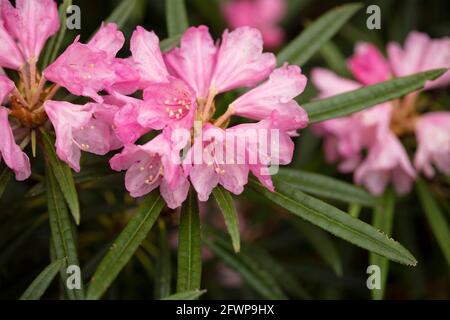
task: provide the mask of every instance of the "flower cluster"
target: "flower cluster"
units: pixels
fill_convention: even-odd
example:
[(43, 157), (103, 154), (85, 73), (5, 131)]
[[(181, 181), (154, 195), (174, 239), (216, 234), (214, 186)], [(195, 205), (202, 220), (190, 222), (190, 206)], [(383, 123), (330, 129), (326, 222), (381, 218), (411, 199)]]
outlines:
[[(329, 162), (339, 161), (339, 170), (343, 172), (354, 172), (355, 183), (364, 185), (374, 194), (380, 195), (389, 183), (393, 183), (397, 193), (402, 194), (409, 192), (418, 171), (424, 173), (428, 178), (435, 175), (434, 167), (446, 174), (450, 174), (450, 112), (431, 112), (419, 115), (417, 100), (420, 92), (413, 92), (403, 99), (385, 103), (346, 117), (330, 120), (315, 126), (315, 131), (324, 138), (324, 146), (326, 157)], [(427, 70), (450, 66), (450, 38), (432, 40), (424, 33), (412, 32), (406, 39), (404, 50), (398, 43), (390, 43), (387, 48), (388, 56), (387, 60), (372, 44), (362, 43), (358, 44), (354, 54), (348, 61), (348, 67), (357, 81), (342, 78), (328, 70), (317, 68), (312, 71), (312, 81), (319, 90), (321, 97), (330, 96), (387, 80), (395, 76), (404, 76)], [(418, 144), (413, 166), (399, 138), (415, 134)], [(450, 71), (439, 78), (426, 84), (425, 90), (448, 86), (450, 82)]]
[[(263, 41), (259, 30), (247, 27), (239, 28), (231, 32), (225, 31), (220, 45), (216, 45), (205, 26), (189, 28), (182, 37), (180, 47), (161, 53), (158, 36), (138, 26), (131, 38), (131, 57), (122, 60), (115, 56), (124, 44), (124, 37), (114, 24), (103, 25), (89, 44), (81, 44), (78, 38), (44, 72), (45, 78), (65, 88), (74, 95), (89, 97), (94, 101), (83, 105), (51, 100), (44, 102), (44, 108), (56, 132), (56, 148), (58, 156), (75, 170), (79, 172), (81, 151), (102, 155), (123, 147), (110, 161), (112, 169), (119, 171), (126, 170), (125, 183), (127, 189), (133, 197), (143, 196), (158, 187), (169, 207), (177, 208), (186, 198), (191, 183), (196, 190), (200, 200), (206, 201), (212, 190), (219, 184), (235, 194), (241, 194), (251, 172), (272, 191), (269, 166), (291, 162), (294, 146), (290, 136), (296, 135), (296, 130), (306, 127), (308, 120), (307, 114), (293, 99), (304, 90), (306, 78), (298, 67), (285, 65), (277, 69), (274, 54), (263, 52)], [(221, 94), (242, 87), (254, 87), (228, 106), (228, 110), (216, 119), (215, 99)], [(227, 127), (233, 115), (250, 118), (259, 122)], [(139, 144), (138, 140), (155, 132), (157, 136), (144, 144)]]
[(231, 0), (223, 3), (222, 8), (223, 14), (228, 24), (232, 28), (236, 28), (244, 26), (250, 26), (258, 29), (262, 33), (264, 44), (267, 48), (278, 48), (283, 42), (285, 37), (284, 30), (278, 25), (285, 16), (287, 9), (287, 0)]

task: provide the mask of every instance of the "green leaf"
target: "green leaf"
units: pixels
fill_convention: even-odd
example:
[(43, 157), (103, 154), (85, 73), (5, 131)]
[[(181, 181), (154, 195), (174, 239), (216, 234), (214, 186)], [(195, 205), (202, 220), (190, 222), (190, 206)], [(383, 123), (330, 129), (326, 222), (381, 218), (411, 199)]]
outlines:
[(189, 193), (187, 201), (183, 205), (181, 212), (179, 231), (178, 256), (178, 267), (177, 292), (181, 292), (199, 289), (201, 284), (201, 271), (202, 267), (201, 252), (201, 239), (200, 222), (198, 204), (195, 191), (191, 190)]
[(61, 190), (64, 197), (69, 207), (73, 217), (77, 225), (80, 223), (80, 211), (78, 197), (71, 169), (57, 157), (54, 147), (54, 141), (50, 137), (45, 131), (41, 131), (41, 135), (44, 145), (48, 162)]
[(347, 77), (351, 77), (351, 73), (349, 71), (347, 67), (346, 59), (340, 50), (332, 41), (328, 41), (320, 50), (320, 53), (323, 58), (328, 66), (339, 75)]
[(156, 262), (155, 290), (155, 296), (157, 299), (169, 296), (171, 291), (171, 284), (172, 268), (170, 250), (169, 243), (167, 235), (166, 227), (163, 219), (159, 219), (159, 232), (158, 237), (159, 255)]
[[(372, 223), (373, 227), (385, 233), (389, 236), (392, 234), (395, 206), (395, 194), (392, 190), (388, 190), (379, 200), (374, 210)], [(371, 291), (372, 299), (377, 300), (383, 299), (389, 270), (389, 262), (386, 258), (376, 254), (370, 252), (369, 261), (370, 265), (376, 265), (380, 267), (381, 275), (380, 289), (372, 289)]]
[[(79, 263), (77, 251), (77, 246), (75, 242), (70, 216), (62, 193), (51, 168), (47, 167), (46, 176), (49, 219), (53, 243), (55, 250), (57, 260), (64, 260), (65, 264), (61, 271), (61, 275), (64, 285), (66, 285), (68, 275), (66, 272), (68, 266), (79, 266)], [(67, 296), (71, 299), (83, 299), (84, 296), (83, 289), (76, 289), (72, 290), (66, 287)]]
[(203, 240), (210, 250), (214, 252), (226, 265), (238, 272), (247, 283), (257, 292), (267, 299), (279, 300), (286, 299), (286, 297), (283, 293), (280, 286), (274, 277), (271, 270), (266, 269), (265, 265), (259, 264), (254, 258), (247, 255), (246, 252), (235, 253), (229, 242), (216, 236), (220, 233), (217, 231), (207, 233), (214, 239), (205, 239)]
[(376, 199), (364, 190), (349, 183), (345, 182), (326, 176), (314, 173), (290, 169), (280, 169), (278, 174), (272, 177), (275, 185), (285, 185), (286, 187), (291, 187), (312, 195), (324, 197), (329, 199), (352, 203), (356, 203), (370, 207), (375, 205)]
[(423, 87), (428, 80), (433, 80), (437, 78), (447, 71), (447, 69), (436, 69), (390, 80), (373, 85), (365, 87), (328, 98), (311, 102), (303, 105), (303, 107), (308, 113), (310, 119), (310, 123), (314, 123), (351, 114), (369, 107), (404, 96), (406, 94), (417, 90)]
[(174, 294), (166, 297), (160, 300), (195, 300), (197, 299), (207, 291), (205, 290), (193, 290), (191, 291), (187, 291)]
[(36, 278), (21, 296), (19, 300), (39, 300), (45, 292), (49, 286), (64, 264), (64, 260), (57, 260), (52, 263), (43, 270)]
[(143, 241), (154, 224), (165, 204), (157, 189), (147, 196), (139, 207), (136, 213), (131, 219), (112, 245), (109, 251), (100, 263), (91, 280), (87, 293), (87, 299), (92, 300), (100, 299), (119, 273), (132, 257)]
[(294, 225), (317, 252), (322, 259), (327, 263), (338, 276), (342, 276), (343, 270), (342, 261), (338, 250), (335, 244), (328, 234), (319, 228), (303, 221), (299, 219), (295, 219)]
[(13, 175), (12, 172), (7, 166), (1, 165), (0, 168), (0, 198), (1, 198), (3, 194)]
[(420, 180), (416, 184), (416, 188), (419, 196), (422, 207), (425, 213), (425, 215), (438, 243), (442, 250), (446, 259), (448, 265), (450, 266), (450, 230), (446, 221), (446, 219), (438, 204), (431, 193), (424, 181)]
[(168, 33), (169, 37), (173, 37), (180, 34), (184, 33), (189, 26), (189, 24), (186, 10), (185, 1), (183, 0), (166, 0), (166, 20)]
[(277, 60), (281, 63), (288, 62), (291, 64), (303, 65), (329, 40), (336, 34), (339, 30), (363, 5), (356, 3), (354, 3), (341, 6), (329, 11), (311, 24), (299, 35), (278, 54)]
[(59, 9), (59, 13), (60, 27), (59, 31), (56, 35), (51, 38), (46, 48), (43, 60), (42, 69), (43, 69), (56, 59), (67, 31), (67, 8), (72, 5), (72, 0), (64, 0), (64, 2), (60, 5)]
[(161, 41), (160, 44), (161, 51), (165, 52), (177, 46), (179, 44), (182, 34), (167, 38)]
[(113, 22), (117, 24), (119, 29), (123, 27), (126, 22), (133, 11), (136, 4), (136, 0), (129, 0), (125, 1), (121, 1), (120, 3), (105, 21), (105, 23), (108, 23)]
[(416, 265), (417, 261), (408, 250), (407, 250), (397, 242), (391, 239), (368, 224), (352, 217), (346, 213), (326, 203), (305, 194), (300, 191), (289, 186), (280, 185), (275, 192), (271, 192), (253, 179), (248, 183), (255, 191), (294, 214), (349, 242), (368, 250), (379, 254), (397, 262), (408, 265)]
[(215, 198), (217, 203), (223, 214), (227, 228), (229, 234), (231, 238), (233, 246), (235, 252), (240, 252), (240, 240), (239, 223), (237, 214), (236, 209), (234, 205), (233, 199), (228, 191), (223, 188), (219, 186), (213, 190), (213, 194)]

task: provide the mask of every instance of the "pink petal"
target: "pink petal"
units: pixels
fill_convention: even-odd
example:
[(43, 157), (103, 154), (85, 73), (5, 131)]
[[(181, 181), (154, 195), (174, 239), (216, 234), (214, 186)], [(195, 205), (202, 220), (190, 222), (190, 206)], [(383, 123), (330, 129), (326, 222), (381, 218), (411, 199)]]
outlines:
[(5, 22), (6, 28), (13, 37), (17, 40), (19, 45), (26, 60), (38, 59), (41, 52), (47, 40), (58, 31), (60, 25), (57, 5), (55, 1), (51, 0), (16, 0), (16, 8), (12, 6), (9, 0), (2, 1), (2, 16)]
[(105, 25), (103, 23), (100, 29), (89, 42), (87, 45), (89, 47), (95, 51), (102, 51), (107, 53), (108, 58), (115, 58), (116, 55), (124, 45), (125, 39), (123, 33), (119, 31), (117, 25), (114, 23), (109, 23)]
[(168, 72), (163, 59), (159, 44), (159, 40), (155, 33), (147, 31), (139, 25), (134, 32), (131, 39), (131, 51), (136, 67), (139, 71), (143, 82), (154, 83), (165, 82), (168, 76)]
[(25, 62), (23, 58), (22, 54), (20, 50), (17, 46), (14, 40), (4, 27), (4, 23), (0, 18), (0, 44), (1, 42), (0, 51), (0, 66), (11, 69), (18, 70)]
[(214, 188), (218, 185), (219, 181), (219, 177), (215, 172), (213, 167), (204, 164), (202, 165), (197, 165), (193, 166), (190, 172), (190, 180), (198, 195), (198, 199), (204, 202), (208, 200), (211, 193)]
[(8, 78), (6, 76), (0, 75), (0, 106), (4, 101), (5, 99), (8, 95), (13, 89), (14, 87), (14, 83)]
[(16, 179), (20, 181), (26, 180), (31, 174), (30, 164), (28, 156), (23, 152), (20, 147), (16, 144), (13, 133), (8, 120), (8, 109), (1, 107), (0, 108), (0, 161), (2, 157), (8, 167), (12, 169), (15, 173)]
[(115, 116), (114, 122), (115, 124), (115, 133), (123, 143), (132, 143), (136, 142), (139, 138), (145, 134), (150, 131), (150, 129), (144, 128), (138, 123), (139, 107), (138, 105), (131, 104), (127, 104), (120, 109)]
[(355, 90), (361, 87), (361, 84), (354, 81), (343, 78), (338, 76), (334, 73), (328, 70), (321, 68), (314, 68), (311, 73), (312, 81), (314, 85), (319, 91), (319, 97), (324, 98), (340, 94), (346, 92)]
[(366, 43), (358, 43), (354, 54), (348, 61), (349, 68), (352, 72), (356, 79), (365, 85), (370, 85), (388, 80), (391, 76), (390, 68), (386, 60), (374, 45)]
[(207, 97), (213, 69), (215, 65), (216, 59), (217, 49), (211, 36), (206, 26), (190, 27), (183, 35), (181, 41), (180, 48), (174, 48), (164, 56), (167, 65), (171, 73), (189, 84), (194, 90), (198, 98), (206, 99)]
[(88, 124), (92, 117), (92, 111), (90, 105), (75, 105), (70, 103), (59, 101), (47, 101), (44, 105), (47, 114), (56, 132), (56, 150), (59, 158), (66, 163), (73, 169), (78, 172), (80, 171), (80, 165), (79, 163), (81, 154), (80, 150), (81, 148), (86, 149), (75, 141), (74, 132), (75, 131)]
[(210, 90), (214, 93), (219, 93), (241, 87), (247, 87), (252, 86), (269, 76), (275, 67), (276, 63), (276, 57), (271, 53), (263, 53), (263, 43), (261, 33), (256, 29), (248, 27), (241, 27), (231, 32), (225, 31), (222, 37), (222, 43), (219, 49), (217, 57), (217, 63), (212, 77)]
[(164, 199), (170, 209), (175, 209), (181, 206), (186, 199), (188, 195), (190, 185), (187, 179), (184, 178), (182, 182), (177, 186), (175, 190), (172, 190), (169, 185), (169, 184), (163, 181), (160, 186), (160, 191), (161, 195)]

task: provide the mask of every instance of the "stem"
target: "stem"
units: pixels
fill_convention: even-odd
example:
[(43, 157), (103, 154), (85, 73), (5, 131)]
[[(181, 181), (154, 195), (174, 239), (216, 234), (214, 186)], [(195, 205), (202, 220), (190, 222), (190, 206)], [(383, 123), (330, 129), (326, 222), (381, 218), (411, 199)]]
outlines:
[(32, 152), (33, 158), (36, 158), (36, 132), (35, 130), (31, 130), (31, 138)]
[(42, 76), (40, 80), (37, 88), (36, 91), (33, 96), (30, 106), (31, 108), (38, 102), (45, 85), (46, 81), (46, 79)]
[(209, 113), (215, 97), (217, 93), (216, 90), (210, 88), (206, 104), (202, 114), (202, 118), (206, 121), (209, 117)]
[(29, 63), (30, 73), (30, 84), (34, 84), (36, 81), (36, 62), (34, 58), (32, 58)]
[(58, 85), (54, 85), (45, 98), (45, 100), (51, 100), (55, 95), (60, 88), (60, 86)]
[(225, 123), (234, 113), (234, 110), (232, 106), (230, 105), (225, 113), (220, 116), (214, 123), (215, 126), (219, 127)]
[[(22, 67), (19, 71), (19, 74), (21, 79), (24, 84), (25, 93), (27, 101), (29, 101), (31, 100), (31, 96), (29, 79), (26, 73), (24, 73), (24, 69)], [(27, 105), (28, 107), (28, 104), (24, 104)]]
[(29, 105), (28, 104), (17, 88), (16, 86), (13, 91), (13, 96), (14, 96), (19, 100), (22, 105), (29, 108)]

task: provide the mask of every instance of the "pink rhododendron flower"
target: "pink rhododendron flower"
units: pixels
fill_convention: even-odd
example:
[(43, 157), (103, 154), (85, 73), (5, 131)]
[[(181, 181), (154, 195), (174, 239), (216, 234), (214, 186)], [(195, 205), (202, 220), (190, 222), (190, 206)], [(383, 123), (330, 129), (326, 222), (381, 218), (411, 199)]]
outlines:
[[(441, 39), (432, 39), (424, 33), (414, 31), (409, 34), (405, 40), (404, 49), (397, 43), (393, 42), (388, 44), (387, 50), (390, 64), (393, 71), (397, 76), (406, 76), (415, 73), (428, 70), (442, 68), (450, 68), (450, 38), (446, 37)], [(425, 88), (429, 89), (439, 87), (444, 87), (450, 83), (450, 71), (447, 71), (444, 75), (437, 79), (428, 83)]]
[(275, 48), (281, 45), (284, 40), (284, 30), (278, 26), (279, 23), (283, 18), (286, 12), (286, 0), (232, 0), (224, 3), (222, 10), (225, 18), (231, 28), (236, 28), (244, 26), (249, 26), (257, 28), (262, 34), (265, 46), (269, 48)]
[[(132, 196), (139, 197), (158, 187), (171, 207), (178, 207), (185, 200), (190, 180), (201, 201), (206, 201), (214, 188), (219, 184), (234, 194), (240, 194), (247, 183), (250, 171), (268, 188), (274, 190), (270, 175), (270, 166), (290, 163), (292, 159), (294, 145), (291, 139), (298, 129), (304, 128), (308, 121), (307, 113), (293, 100), (305, 89), (306, 81), (299, 67), (286, 65), (274, 71), (276, 63), (274, 54), (263, 53), (263, 41), (259, 31), (248, 27), (239, 28), (231, 32), (225, 31), (220, 44), (216, 46), (206, 26), (190, 27), (181, 38), (180, 46), (164, 54), (159, 50), (159, 40), (155, 34), (138, 26), (131, 39), (132, 60), (140, 75), (140, 87), (143, 93), (141, 100), (116, 93), (111, 94), (116, 99), (121, 100), (123, 105), (115, 117), (115, 132), (126, 145), (122, 153), (110, 160), (114, 170), (127, 170), (126, 187)], [(252, 89), (230, 105), (227, 111), (215, 120), (215, 99), (222, 93), (242, 87), (252, 87), (267, 79), (264, 83)], [(260, 122), (226, 128), (232, 115), (244, 116)], [(162, 130), (161, 134), (143, 146), (134, 145), (135, 141), (151, 130)], [(184, 149), (183, 164), (177, 163), (168, 164), (166, 159), (175, 159), (168, 154)], [(183, 173), (181, 182), (173, 183), (168, 171)], [(262, 132), (262, 139), (254, 140), (252, 136), (245, 138), (244, 131)], [(145, 161), (150, 161), (153, 167), (146, 169)], [(152, 171), (155, 166), (162, 167), (162, 171)], [(194, 120), (198, 121), (199, 126), (194, 126)], [(274, 139), (279, 145), (273, 144)]]
[[(123, 85), (128, 82), (131, 88), (137, 88), (137, 83), (139, 80), (138, 72), (132, 68), (132, 64), (128, 61), (123, 59), (115, 58), (115, 56), (124, 43), (124, 37), (115, 24), (110, 23), (100, 29), (88, 44), (79, 43), (79, 36), (75, 40), (57, 60), (47, 67), (44, 74), (47, 79), (64, 87), (75, 95), (90, 97), (99, 103), (103, 103), (103, 98), (97, 93), (104, 90), (113, 91), (116, 84)], [(132, 92), (136, 90), (127, 90)]]
[(418, 145), (414, 160), (415, 166), (418, 170), (423, 172), (429, 179), (435, 175), (435, 171), (433, 165), (440, 171), (447, 175), (450, 175), (450, 112), (430, 112), (419, 118), (416, 125), (416, 133)]
[(113, 169), (118, 171), (127, 170), (125, 180), (125, 184), (127, 189), (133, 197), (139, 197), (144, 195), (159, 187), (162, 196), (170, 208), (174, 208), (179, 207), (186, 198), (189, 190), (189, 184), (183, 173), (180, 164), (180, 159), (176, 159), (178, 150), (174, 150), (170, 136), (167, 134), (161, 134), (143, 146), (129, 145), (119, 154), (113, 157), (110, 162)]
[[(60, 24), (58, 10), (55, 0), (15, 0), (16, 6), (14, 8), (9, 0), (4, 0), (0, 3), (1, 7), (1, 14), (4, 24), (4, 30), (0, 26), (0, 39), (6, 40), (6, 46), (10, 48), (10, 53), (15, 55), (9, 58), (17, 60), (9, 66), (4, 66), (16, 69), (21, 66), (21, 58), (17, 57), (17, 52), (10, 41), (12, 38), (16, 43), (22, 54), (22, 58), (29, 62), (36, 62), (47, 40), (58, 31)], [(9, 40), (4, 31), (6, 30), (10, 37)]]
[(91, 103), (84, 105), (75, 105), (67, 102), (57, 101), (47, 101), (45, 104), (45, 110), (54, 127), (56, 134), (56, 150), (59, 158), (69, 164), (71, 168), (78, 172), (80, 171), (80, 163), (81, 150), (99, 155), (104, 155), (112, 150), (120, 148), (122, 144), (116, 137), (112, 127), (114, 119), (114, 114), (118, 111), (118, 107), (110, 105)]
[[(391, 181), (399, 194), (408, 193), (415, 178), (415, 172), (405, 150), (398, 137), (406, 133), (413, 133), (417, 122), (417, 136), (424, 140), (427, 125), (426, 116), (416, 121), (415, 103), (418, 93), (411, 93), (402, 101), (385, 103), (346, 117), (326, 121), (315, 126), (313, 131), (324, 137), (324, 148), (327, 161), (332, 162), (339, 161), (339, 170), (343, 172), (355, 172), (355, 182), (365, 185), (373, 194), (380, 195)], [(359, 82), (342, 78), (327, 70), (318, 68), (313, 70), (312, 75), (313, 82), (319, 90), (319, 97), (326, 97), (353, 90), (365, 85), (369, 85), (388, 80), (395, 76), (404, 76), (430, 69), (449, 66), (450, 45), (447, 39), (431, 40), (424, 34), (413, 32), (407, 38), (404, 52), (397, 44), (389, 44), (388, 49), (389, 57), (388, 61), (372, 44), (357, 44), (354, 55), (348, 60), (348, 66), (353, 75)], [(430, 141), (425, 142), (420, 143), (415, 162), (417, 168), (429, 175), (434, 174), (431, 164), (436, 161), (435, 151), (426, 149)], [(426, 86), (426, 90), (446, 83), (447, 72), (445, 75)], [(438, 156), (441, 168), (435, 163), (442, 172), (443, 157)], [(364, 150), (369, 154), (364, 159)], [(436, 59), (430, 57), (434, 54)], [(440, 48), (439, 52), (434, 50)]]

